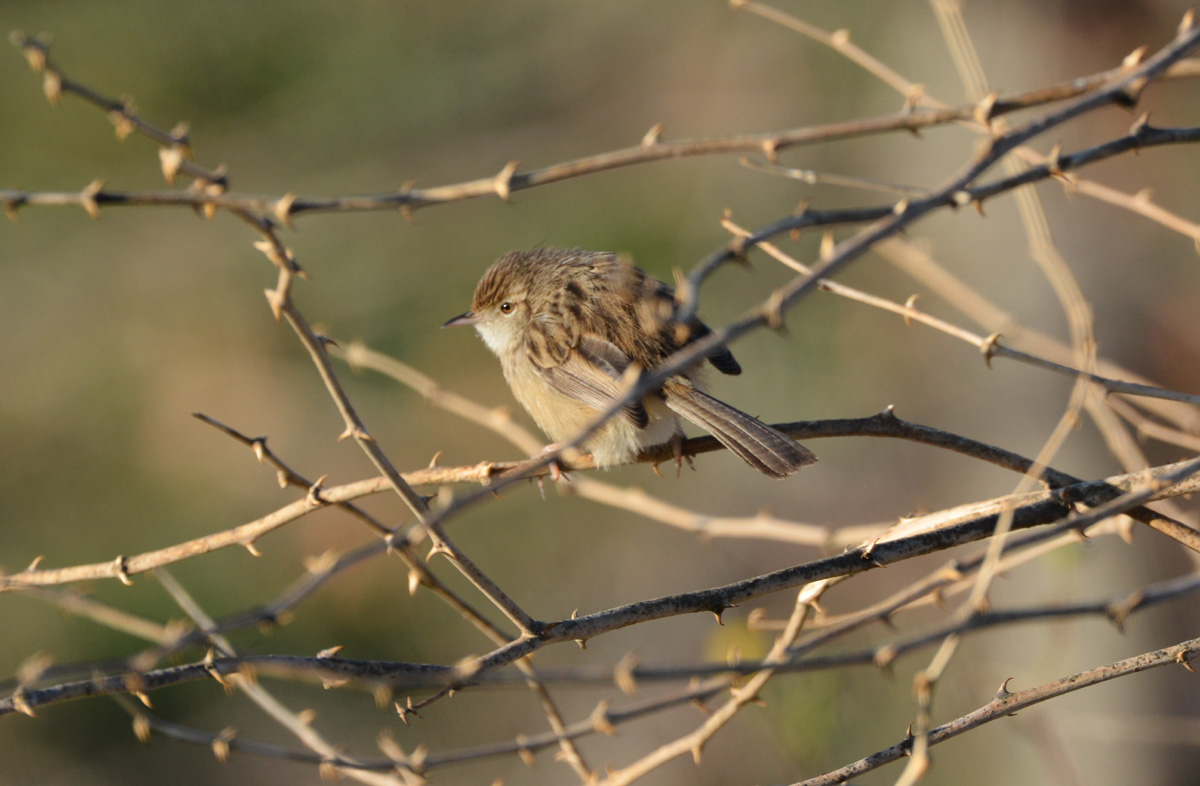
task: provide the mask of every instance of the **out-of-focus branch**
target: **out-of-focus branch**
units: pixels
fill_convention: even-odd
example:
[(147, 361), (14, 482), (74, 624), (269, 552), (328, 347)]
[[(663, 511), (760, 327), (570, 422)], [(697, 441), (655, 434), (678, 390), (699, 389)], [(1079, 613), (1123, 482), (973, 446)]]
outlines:
[[(222, 680), (224, 685), (238, 690), (265, 713), (293, 735), (303, 744), (322, 758), (321, 773), (330, 776), (341, 773), (353, 779), (376, 786), (398, 786), (412, 782), (409, 778), (366, 772), (354, 766), (356, 762), (354, 758), (347, 756), (315, 729), (311, 719), (306, 712), (294, 712), (256, 680), (248, 679), (240, 672)], [(166, 569), (160, 569), (154, 574), (168, 593), (202, 631), (208, 631), (213, 625), (213, 621), (194, 599)], [(208, 633), (213, 647), (228, 656), (235, 655), (232, 645), (227, 638), (219, 634)], [(339, 766), (342, 761), (351, 766)]]

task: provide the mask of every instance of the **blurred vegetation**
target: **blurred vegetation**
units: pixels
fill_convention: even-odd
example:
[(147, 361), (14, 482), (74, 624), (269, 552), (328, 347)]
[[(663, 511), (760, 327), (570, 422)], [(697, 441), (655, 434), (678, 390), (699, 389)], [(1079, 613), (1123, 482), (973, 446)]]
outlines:
[[(901, 99), (839, 56), (783, 29), (715, 2), (316, 3), (7, 1), (0, 16), (5, 28), (54, 34), (53, 56), (68, 75), (109, 95), (130, 95), (146, 118), (164, 127), (188, 121), (199, 162), (228, 165), (234, 191), (269, 194), (377, 193), (488, 176), (514, 158), (529, 168), (633, 144), (657, 121), (670, 139), (775, 129), (896, 112)], [(306, 354), (261, 298), (276, 277), (238, 221), (167, 208), (119, 208), (90, 220), (82, 210), (27, 209), (0, 233), (0, 569), (14, 572), (43, 554), (49, 567), (96, 561), (168, 545), (250, 521), (293, 499), (244, 448), (189, 416), (199, 410), (269, 442), (297, 470), (333, 484), (375, 474), (352, 442), (334, 442), (343, 427)], [(494, 360), (472, 336), (437, 329), (465, 308), (479, 274), (500, 252), (544, 242), (623, 251), (664, 280), (725, 242), (721, 211), (750, 227), (777, 218), (805, 199), (825, 207), (872, 202), (874, 197), (755, 174), (725, 156), (632, 167), (516, 194), (510, 204), (489, 198), (400, 214), (306, 216), (285, 238), (312, 279), (295, 290), (302, 311), (340, 342), (359, 338), (484, 403), (513, 405)], [(1010, 364), (989, 372), (971, 347), (899, 326), (895, 317), (817, 295), (789, 316), (786, 336), (758, 332), (736, 346), (747, 375), (716, 384), (720, 396), (771, 421), (862, 416), (896, 404), (900, 415), (1032, 455), (1060, 413), (1069, 382)], [(750, 542), (711, 543), (577, 499), (520, 487), (454, 521), (454, 538), (498, 583), (544, 620), (733, 580), (814, 557), (811, 550)], [(1094, 307), (1102, 353), (1174, 389), (1200, 390), (1196, 255), (1191, 242), (1127, 213), (1065, 195), (1055, 184), (1041, 187), (1060, 244)], [(711, 483), (714, 471), (741, 472), (729, 456), (706, 456), (678, 482), (636, 467), (605, 476), (714, 513), (748, 514), (764, 504), (793, 519), (833, 525), (882, 520), (1010, 491), (1010, 475), (914, 446), (859, 440), (813, 444), (823, 462), (784, 485), (740, 474), (735, 490)], [(907, 665), (890, 680), (862, 671), (779, 680), (766, 714), (735, 722), (714, 771), (676, 761), (645, 783), (792, 781), (899, 739), (911, 712)], [(207, 750), (157, 738), (141, 749), (116, 705), (94, 699), (0, 720), (0, 783), (280, 783), (317, 778), (313, 768), (238, 755), (222, 767)], [(997, 89), (1026, 90), (1115, 65), (1133, 47), (1166, 41), (1186, 4), (1057, 2), (968, 4), (968, 20)], [(374, 560), (336, 579), (272, 636), (235, 635), (246, 651), (304, 653), (343, 643), (348, 657), (451, 663), (488, 646), (426, 593), (410, 599), (400, 563)], [(36, 190), (75, 190), (100, 177), (115, 189), (162, 189), (156, 152), (146, 139), (116, 140), (104, 115), (72, 98), (52, 109), (17, 51), (0, 52), (0, 183)], [(1028, 256), (1011, 203), (988, 204), (986, 220), (941, 216), (919, 227), (941, 260), (1031, 326), (1062, 336), (1062, 316)], [(301, 573), (303, 557), (369, 541), (359, 524), (326, 511), (263, 539), (260, 560), (237, 549), (180, 565), (173, 572), (218, 617), (272, 597)], [(374, 374), (342, 376), (371, 431), (401, 468), (495, 460), (518, 458), (513, 449)], [(948, 102), (963, 100), (943, 42), (925, 3), (788, 3), (814, 24), (852, 30), (855, 41)], [(526, 693), (463, 694), (429, 712), (419, 732), (361, 702), (330, 701), (317, 690), (280, 686), (293, 707), (317, 706), (324, 729), (354, 729), (366, 741), (387, 724), (406, 747), (432, 736), (440, 750), (509, 737), (534, 702)], [(976, 679), (946, 686), (944, 712), (977, 705), (1020, 663), (1026, 685), (1144, 649), (1096, 622), (1078, 622), (1067, 637), (973, 639), (965, 659)], [(785, 156), (795, 166), (926, 186), (940, 181), (971, 147), (968, 135), (940, 130), (800, 149)], [(12, 592), (0, 598), (0, 674), (10, 675), (31, 652), (46, 651), (59, 665), (121, 658), (143, 644)], [(1051, 576), (1032, 568), (996, 589), (1009, 602), (1066, 595), (1096, 598), (1139, 581), (1139, 563), (1184, 566), (1174, 550), (1139, 533), (1139, 550), (1101, 542)], [(636, 645), (646, 662), (683, 662), (737, 643), (745, 631), (715, 639), (710, 618), (669, 621), (538, 655), (545, 666), (610, 661)], [(1200, 212), (1192, 177), (1200, 150), (1176, 147), (1113, 161), (1087, 173), (1128, 191), (1153, 184), (1156, 201), (1194, 219)], [(232, 723), (256, 739), (291, 742), (244, 701), (205, 683), (154, 694), (157, 713), (214, 731)], [(1070, 737), (1088, 783), (1118, 783), (1150, 767), (1164, 784), (1197, 766), (1195, 748), (1121, 747)], [(714, 322), (734, 317), (787, 275), (764, 257), (750, 270), (721, 270), (705, 303)], [(1004, 783), (1043, 769), (1029, 750), (1020, 765), (1001, 743), (989, 750), (941, 748), (933, 782), (981, 781), (985, 766), (1005, 758)], [(442, 772), (439, 783), (559, 782), (570, 774), (546, 755), (537, 771), (509, 761)], [(681, 710), (584, 745), (600, 762), (695, 725)], [(109, 582), (81, 589), (159, 621), (183, 615), (151, 577), (126, 588)], [(1167, 680), (1153, 674), (1063, 707), (1160, 707)], [(1154, 87), (1156, 125), (1200, 124), (1195, 83)], [(1073, 437), (1059, 464), (1078, 475), (1104, 475), (1114, 467), (1090, 426)], [(853, 267), (845, 281), (903, 301), (915, 285), (875, 257)], [(910, 581), (924, 563), (869, 576), (838, 602), (854, 606)], [(1076, 145), (1102, 140), (1134, 119), (1111, 109), (1067, 139)], [(1134, 619), (1128, 634), (1153, 644), (1174, 606)], [(579, 691), (561, 701), (570, 717), (584, 717), (602, 692)], [(987, 733), (1019, 744), (1036, 719), (1021, 717)], [(367, 505), (392, 523), (406, 518), (399, 502), (378, 498)], [(811, 260), (818, 238), (804, 236), (790, 248)]]

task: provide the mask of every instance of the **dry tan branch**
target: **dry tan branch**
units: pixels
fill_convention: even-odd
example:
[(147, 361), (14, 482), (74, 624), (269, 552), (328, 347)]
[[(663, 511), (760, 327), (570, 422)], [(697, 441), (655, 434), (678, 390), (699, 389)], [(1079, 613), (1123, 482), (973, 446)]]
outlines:
[[(22, 208), (76, 207), (79, 219), (124, 206), (121, 217), (135, 222), (148, 214), (137, 207), (187, 207), (209, 218), (229, 211), (269, 264), (268, 312), (292, 340), (282, 353), (306, 358), (303, 373), (322, 387), (340, 423), (332, 432), (321, 418), (290, 418), (293, 433), (227, 402), (186, 404), (260, 433), (270, 427), (274, 447), (208, 415), (196, 415), (273, 469), (295, 500), (236, 528), (225, 522), (159, 532), (157, 549), (123, 531), (109, 554), (135, 542), (139, 552), (95, 562), (95, 554), (40, 547), (51, 567), (38, 558), (28, 568), (0, 576), (0, 602), (20, 603), (23, 596), (71, 615), (65, 625), (96, 625), (145, 642), (106, 662), (93, 657), (58, 665), (36, 651), (41, 631), (9, 630), (25, 661), (0, 689), (0, 714), (37, 715), (38, 709), (100, 694), (118, 698), (140, 741), (154, 733), (207, 748), (236, 767), (235, 753), (295, 762), (326, 776), (374, 783), (452, 782), (451, 765), (474, 763), (474, 774), (507, 775), (503, 767), (553, 749), (558, 763), (547, 763), (544, 778), (631, 784), (689, 752), (702, 768), (716, 735), (745, 734), (738, 717), (777, 690), (786, 707), (754, 732), (803, 713), (834, 725), (838, 713), (788, 705), (785, 675), (835, 672), (863, 665), (889, 671), (901, 656), (929, 652), (914, 681), (915, 702), (904, 684), (879, 699), (915, 718), (910, 739), (810, 782), (843, 781), (893, 759), (910, 757), (899, 783), (914, 783), (934, 766), (927, 749), (1052, 697), (1174, 661), (1190, 667), (1196, 640), (997, 698), (952, 724), (935, 725), (935, 692), (954, 690), (955, 677), (975, 690), (989, 663), (963, 672), (975, 633), (986, 629), (1018, 639), (1017, 626), (1099, 618), (1122, 630), (1131, 616), (1169, 602), (1194, 604), (1200, 578), (1164, 574), (1165, 554), (1197, 560), (1200, 542), (1191, 495), (1200, 490), (1200, 399), (1186, 374), (1159, 386), (1127, 355), (1103, 356), (1114, 333), (1123, 330), (1113, 306), (1097, 309), (1092, 282), (1075, 267), (1032, 185), (1061, 181), (1068, 192), (1099, 200), (1176, 241), (1200, 237), (1186, 206), (1174, 213), (1141, 192), (1082, 179), (1080, 169), (1107, 177), (1118, 165), (1138, 173), (1153, 156), (1179, 156), (1178, 146), (1200, 143), (1200, 128), (1164, 128), (1131, 114), (1128, 129), (1107, 125), (1106, 107), (1133, 107), (1162, 80), (1177, 80), (1174, 90), (1190, 90), (1200, 64), (1188, 58), (1200, 46), (1200, 30), (1189, 13), (1174, 38), (1155, 52), (1140, 47), (1110, 70), (1003, 96), (990, 88), (958, 4), (932, 1), (970, 104), (952, 105), (877, 57), (847, 29), (832, 33), (757, 0), (734, 7), (805, 35), (900, 93), (900, 111), (796, 126), (798, 114), (767, 115), (764, 126), (782, 130), (745, 133), (737, 124), (697, 138), (665, 138), (661, 123), (634, 145), (610, 150), (614, 137), (587, 139), (584, 150), (542, 159), (560, 162), (523, 170), (513, 159), (519, 148), (503, 136), (503, 121), (485, 135), (497, 165), (439, 187), (407, 186), (364, 196), (306, 196), (286, 186), (278, 194), (233, 192), (225, 168), (194, 162), (188, 126), (165, 129), (146, 118), (128, 98), (117, 99), (68, 76), (50, 57), (45, 39), (12, 36), (55, 104), (66, 94), (100, 110), (121, 136), (142, 136), (158, 147), (158, 165), (169, 184), (182, 175), (195, 182), (167, 190), (110, 187), (94, 171), (61, 183), (89, 183), (76, 191), (6, 188), (0, 199), (14, 220)], [(766, 490), (706, 459), (686, 481), (656, 481), (649, 491), (603, 480), (587, 456), (540, 453), (542, 438), (489, 396), (461, 395), (483, 378), (451, 361), (453, 379), (423, 372), (443, 359), (424, 352), (424, 334), (377, 334), (405, 363), (368, 349), (361, 341), (337, 345), (321, 323), (353, 315), (388, 315), (429, 299), (456, 275), (399, 254), (405, 292), (371, 300), (379, 282), (346, 261), (379, 252), (371, 246), (336, 248), (286, 233), (301, 215), (342, 214), (331, 222), (363, 221), (360, 212), (444, 206), (436, 218), (453, 220), (450, 204), (491, 195), (507, 203), (515, 194), (567, 181), (600, 182), (597, 173), (709, 156), (739, 181), (765, 186), (747, 200), (740, 185), (727, 191), (739, 215), (754, 215), (757, 227), (734, 224), (732, 209), (721, 224), (734, 235), (676, 279), (675, 319), (684, 326), (703, 304), (734, 308), (738, 301), (752, 304), (736, 318), (640, 374), (624, 400), (597, 418), (591, 429), (657, 392), (666, 377), (697, 365), (722, 342), (740, 353), (757, 330), (782, 330), (790, 313), (820, 290), (934, 329), (912, 331), (913, 346), (939, 333), (966, 343), (989, 362), (1001, 356), (988, 383), (955, 389), (955, 373), (899, 360), (898, 342), (856, 324), (843, 299), (816, 304), (803, 317), (822, 322), (830, 313), (841, 323), (829, 337), (813, 332), (826, 348), (802, 360), (772, 349), (767, 371), (790, 363), (832, 377), (847, 372), (846, 389), (871, 388), (869, 397), (823, 401), (822, 419), (781, 424), (779, 429), (801, 440), (827, 439), (828, 457), (810, 474)], [(494, 462), (487, 448), (471, 446), (475, 464), (399, 470), (453, 444), (460, 436), (431, 432), (430, 424), (404, 407), (381, 403), (333, 361), (384, 372), (472, 429), (488, 429), (536, 460)], [(944, 266), (908, 235), (937, 222), (979, 223), (965, 208), (1002, 214), (992, 224), (1025, 288), (993, 294), (979, 272), (960, 262), (965, 251), (938, 250)], [(930, 402), (954, 401), (974, 417), (969, 426), (934, 428), (900, 419), (890, 408), (868, 418), (829, 418), (846, 410), (877, 411), (892, 401), (887, 374), (925, 374)], [(1071, 546), (1089, 538), (1128, 564), (1120, 583), (1095, 588), (1082, 601), (1067, 570), (1025, 582), (1052, 554), (1082, 554)], [(881, 135), (941, 128), (977, 145), (905, 173)], [(210, 681), (212, 730), (171, 720), (171, 709), (147, 710), (155, 694), (177, 685)], [(290, 629), (286, 645), (261, 637), (293, 619), (316, 624), (319, 609), (348, 617), (314, 635), (360, 637), (384, 653), (342, 657), (364, 641), (321, 641), (306, 652), (287, 653), (291, 642), (307, 638)], [(242, 546), (259, 559), (232, 598), (213, 601), (211, 614), (196, 599), (223, 585), (216, 562), (202, 557), (230, 546)], [(57, 591), (45, 587), (107, 578), (141, 587), (154, 576), (191, 622), (156, 618), (133, 592), (111, 582), (90, 598), (86, 586)], [(356, 478), (366, 465), (382, 476), (328, 487), (274, 450), (282, 439), (306, 439), (323, 452), (315, 466)], [(295, 741), (266, 743), (236, 730), (240, 708), (219, 702), (222, 688), (240, 693)], [(780, 282), (775, 264), (745, 284), (751, 294), (720, 289), (714, 274), (729, 261), (748, 262), (756, 247), (789, 268)], [(862, 263), (875, 250), (962, 316), (942, 317), (943, 309), (897, 292), (887, 276)], [(14, 363), (20, 396), (44, 397), (46, 412), (65, 398), (54, 372)], [(286, 526), (317, 510), (354, 520), (357, 546)], [(96, 456), (74, 465), (56, 454), (53, 480), (36, 493), (67, 494), (90, 483)], [(1161, 330), (1150, 347), (1139, 347), (1186, 367), (1192, 316)], [(38, 517), (58, 500), (19, 501), (15, 553), (45, 541)], [(712, 437), (646, 450), (637, 462), (655, 465), (722, 449)], [(866, 172), (836, 171), (820, 158), (820, 143), (857, 140)], [(909, 488), (920, 476), (906, 457), (920, 455), (964, 473), (937, 490)], [(530, 493), (497, 494), (523, 480), (542, 482), (557, 459), (569, 472), (542, 504)], [(792, 81), (737, 86), (753, 103), (797, 108), (795, 97), (778, 92)], [(938, 448), (897, 448), (900, 460), (855, 451), (866, 436)], [(614, 106), (597, 105), (587, 123), (627, 133), (629, 118)], [(142, 277), (134, 270), (88, 298), (109, 307)], [(596, 738), (651, 717), (664, 736), (628, 734), (609, 747)], [(969, 473), (984, 462), (1022, 477), (996, 490)], [(1065, 318), (1066, 341), (1022, 309), (1024, 297), (1055, 311), (1047, 322)], [(220, 491), (199, 516), (243, 522)], [(1030, 410), (989, 411), (992, 383)], [(176, 497), (137, 499), (160, 518), (175, 519)], [(1016, 576), (1032, 598), (1012, 603), (997, 576)], [(491, 216), (476, 216), (480, 247), (500, 241)], [(355, 441), (350, 472), (329, 451), (337, 439)], [(345, 710), (369, 690), (386, 717)], [(788, 418), (814, 416), (797, 398), (774, 399)], [(1031, 399), (1052, 379), (1061, 400), (1033, 410)], [(154, 440), (121, 423), (120, 451)], [(592, 208), (567, 204), (553, 224), (575, 231), (574, 216)], [(868, 200), (833, 202), (831, 186), (868, 191)], [(292, 569), (284, 557), (297, 549), (325, 554)], [(287, 704), (257, 680), (293, 682)], [(290, 385), (274, 392), (269, 404), (290, 415)], [(699, 721), (666, 715), (693, 702), (706, 713)], [(191, 594), (165, 567), (187, 561)], [(54, 360), (61, 348), (39, 343), (27, 355)], [(307, 282), (305, 266), (348, 277)], [(432, 232), (406, 228), (405, 242), (431, 243)], [(193, 294), (177, 280), (161, 288), (180, 300)], [(0, 427), (22, 417), (6, 396)], [(820, 227), (825, 237), (815, 253), (802, 234)], [(659, 243), (676, 231), (656, 223), (648, 233)], [(1088, 227), (1085, 236), (1100, 246), (1109, 227)], [(124, 258), (104, 260), (106, 272), (126, 274)], [(1076, 437), (1078, 423), (1099, 430), (1092, 443)], [(668, 524), (667, 528), (633, 530), (640, 517)], [(96, 362), (109, 375), (125, 370), (108, 356)], [(771, 189), (804, 189), (777, 205)], [(437, 745), (449, 723), (462, 742)], [(192, 448), (175, 439), (168, 449), (173, 460)], [(912, 561), (964, 545), (962, 551), (924, 563)], [(282, 591), (269, 586), (269, 575), (292, 576)], [(711, 613), (722, 626), (696, 624), (696, 612)], [(778, 606), (780, 592), (796, 592), (791, 610)], [(25, 297), (19, 276), (0, 289)], [(450, 143), (457, 154), (473, 146), (466, 135)], [(1057, 674), (1080, 669), (1077, 650)], [(532, 193), (505, 210), (531, 210)], [(248, 466), (244, 451), (222, 473)], [(722, 154), (754, 156), (741, 168)], [(104, 322), (99, 310), (87, 314), (89, 329)], [(954, 415), (918, 416), (944, 426)], [(1137, 436), (1164, 441), (1143, 451)], [(36, 220), (13, 230), (36, 236)], [(131, 339), (135, 358), (153, 354)], [(709, 248), (724, 240), (715, 221)], [(119, 395), (143, 405), (142, 390)], [(1030, 258), (1038, 277), (1014, 263)], [(383, 731), (370, 746), (367, 723)], [(31, 432), (52, 418), (30, 417)], [(780, 236), (791, 235), (796, 250), (786, 250)], [(639, 216), (647, 228), (664, 215)], [(780, 154), (796, 156), (795, 167), (780, 162)], [(329, 297), (355, 293), (331, 308)]]
[[(986, 723), (1013, 715), (1019, 710), (1067, 693), (1120, 677), (1167, 665), (1178, 664), (1186, 666), (1200, 654), (1200, 639), (1192, 639), (1176, 645), (1081, 672), (1025, 690), (1009, 693), (1003, 685), (995, 699), (969, 714), (932, 729), (928, 736), (930, 745), (938, 744)], [(838, 770), (798, 782), (795, 786), (821, 786), (838, 783), (897, 760), (909, 755), (912, 740), (907, 740)]]

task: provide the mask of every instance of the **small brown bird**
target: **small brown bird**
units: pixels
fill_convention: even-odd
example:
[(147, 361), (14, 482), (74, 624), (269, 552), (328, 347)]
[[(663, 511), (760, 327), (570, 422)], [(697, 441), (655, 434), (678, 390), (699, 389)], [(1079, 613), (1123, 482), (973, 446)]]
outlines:
[[(677, 350), (712, 333), (706, 325), (695, 319), (682, 324), (673, 321), (674, 290), (613, 253), (548, 247), (505, 254), (484, 274), (476, 289), (471, 309), (442, 326), (474, 325), (481, 338), (499, 358), (506, 379), (515, 396), (552, 441), (561, 442), (574, 438), (621, 398), (629, 387), (626, 371), (653, 368)], [(698, 362), (637, 402), (629, 403), (583, 443), (601, 467), (630, 462), (642, 449), (674, 442), (677, 452), (683, 435), (678, 415), (703, 428), (750, 465), (769, 477), (784, 478), (817, 460), (812, 453), (782, 432), (708, 395), (702, 389)], [(740, 375), (741, 367), (723, 343), (706, 354), (707, 361), (724, 374)]]

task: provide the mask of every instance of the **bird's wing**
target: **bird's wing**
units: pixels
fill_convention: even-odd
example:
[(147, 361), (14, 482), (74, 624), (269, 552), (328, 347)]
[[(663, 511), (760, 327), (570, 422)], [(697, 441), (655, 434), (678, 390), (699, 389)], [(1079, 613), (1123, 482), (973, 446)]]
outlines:
[[(676, 332), (673, 320), (675, 309), (675, 291), (673, 287), (638, 271), (643, 276), (636, 289), (639, 301), (642, 305), (642, 324), (648, 331), (652, 328), (662, 332), (663, 338), (659, 339), (663, 346), (664, 356), (680, 348), (679, 340), (685, 346), (708, 336), (712, 331), (705, 323), (695, 318), (688, 321), (682, 339)], [(727, 346), (721, 342), (704, 355), (717, 370), (728, 375), (737, 375), (741, 373), (741, 367)]]
[[(726, 345), (722, 343), (717, 345), (705, 355), (711, 364), (721, 372), (728, 375), (738, 375), (742, 372), (740, 365)], [(705, 324), (697, 320), (692, 326), (691, 334), (687, 343), (689, 344), (711, 334), (711, 329)]]
[[(622, 377), (630, 365), (630, 359), (612, 343), (590, 334), (584, 334), (559, 363), (543, 365), (531, 356), (536, 372), (555, 390), (600, 411), (608, 410), (625, 395), (625, 386), (621, 384)], [(642, 401), (624, 404), (620, 415), (639, 428), (645, 428), (650, 420)]]

